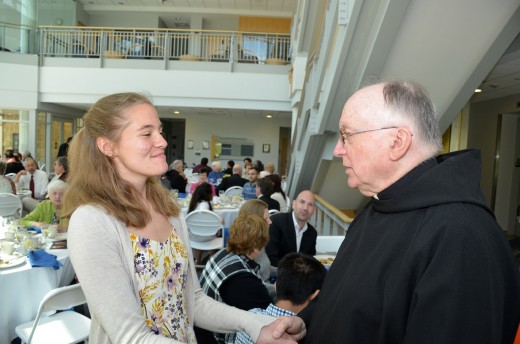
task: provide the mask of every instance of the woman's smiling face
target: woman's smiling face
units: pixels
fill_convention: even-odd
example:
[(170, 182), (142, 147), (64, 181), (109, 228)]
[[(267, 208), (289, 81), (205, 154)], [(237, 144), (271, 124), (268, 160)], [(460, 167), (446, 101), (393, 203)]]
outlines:
[(164, 151), (167, 145), (162, 133), (162, 125), (154, 107), (148, 104), (138, 104), (125, 110), (127, 120), (123, 127), (119, 140), (114, 143), (113, 157), (121, 177), (131, 183), (137, 185), (145, 182), (147, 178), (154, 176), (159, 176), (166, 172), (168, 167)]

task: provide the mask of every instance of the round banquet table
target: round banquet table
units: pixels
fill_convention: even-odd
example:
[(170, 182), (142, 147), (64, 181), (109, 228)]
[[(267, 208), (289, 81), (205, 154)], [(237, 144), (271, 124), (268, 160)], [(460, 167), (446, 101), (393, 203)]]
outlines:
[(16, 326), (25, 322), (33, 320), (36, 316), (39, 305), (45, 294), (49, 291), (58, 287), (69, 285), (72, 281), (75, 274), (66, 249), (61, 249), (57, 250), (47, 250), (47, 252), (56, 255), (58, 260), (64, 265), (55, 271), (52, 267), (38, 267), (32, 268), (28, 260), (24, 264), (7, 268), (0, 269), (0, 344), (8, 344), (16, 337), (15, 330)]

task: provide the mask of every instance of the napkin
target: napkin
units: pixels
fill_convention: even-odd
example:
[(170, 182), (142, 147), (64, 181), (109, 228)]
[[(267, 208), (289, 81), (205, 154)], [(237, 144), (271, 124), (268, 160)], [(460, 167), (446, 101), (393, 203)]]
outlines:
[(48, 253), (42, 249), (37, 249), (39, 250), (30, 251), (28, 255), (29, 260), (32, 267), (45, 267), (52, 266), (56, 271), (59, 267), (64, 265), (58, 261), (56, 256)]
[(35, 227), (36, 226), (31, 226), (26, 229), (29, 231), (35, 231), (37, 233), (41, 233), (41, 228)]

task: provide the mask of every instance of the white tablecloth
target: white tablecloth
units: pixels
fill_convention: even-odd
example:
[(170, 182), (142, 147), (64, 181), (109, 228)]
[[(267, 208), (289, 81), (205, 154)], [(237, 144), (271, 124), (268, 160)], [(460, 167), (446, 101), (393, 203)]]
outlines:
[[(238, 214), (239, 208), (222, 208), (218, 209), (214, 209), (213, 211), (224, 219), (224, 227), (229, 228), (237, 216)], [(188, 208), (183, 206), (182, 211), (183, 215), (186, 216), (187, 214)]]
[(9, 344), (16, 336), (15, 331), (15, 327), (20, 324), (34, 319), (41, 301), (47, 292), (58, 287), (69, 285), (72, 281), (75, 274), (66, 249), (48, 250), (47, 252), (56, 255), (58, 259), (64, 266), (55, 271), (52, 267), (42, 267), (32, 268), (28, 260), (25, 264), (19, 266), (6, 269), (0, 269), (0, 344)]

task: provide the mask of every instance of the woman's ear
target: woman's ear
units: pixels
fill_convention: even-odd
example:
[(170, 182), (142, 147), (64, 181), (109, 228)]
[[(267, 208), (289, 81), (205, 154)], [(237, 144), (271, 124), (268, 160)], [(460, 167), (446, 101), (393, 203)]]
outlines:
[(413, 134), (409, 130), (405, 128), (398, 128), (397, 133), (392, 137), (392, 141), (390, 149), (390, 159), (396, 161), (402, 158), (407, 152), (411, 146)]
[(96, 140), (96, 144), (98, 149), (105, 155), (109, 157), (113, 157), (115, 156), (114, 151), (114, 146), (112, 142), (108, 139), (104, 137), (98, 137)]

